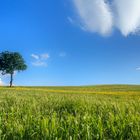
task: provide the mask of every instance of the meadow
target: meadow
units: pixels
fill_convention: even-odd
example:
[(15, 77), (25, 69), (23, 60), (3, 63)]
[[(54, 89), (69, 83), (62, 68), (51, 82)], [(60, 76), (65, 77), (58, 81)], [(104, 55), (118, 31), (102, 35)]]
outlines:
[(122, 85), (104, 85), (100, 86), (94, 86), (72, 87), (15, 87), (11, 88), (5, 87), (0, 87), (0, 140), (139, 140), (140, 138), (140, 86)]

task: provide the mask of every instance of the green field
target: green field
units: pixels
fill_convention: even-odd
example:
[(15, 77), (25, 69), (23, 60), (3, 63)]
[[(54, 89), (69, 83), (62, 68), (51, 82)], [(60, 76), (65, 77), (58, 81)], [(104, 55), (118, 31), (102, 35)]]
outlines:
[(140, 140), (140, 86), (117, 85), (113, 85), (107, 86), (96, 86), (74, 87), (18, 87), (12, 88), (4, 87), (0, 87), (0, 140), (63, 140), (118, 140)]

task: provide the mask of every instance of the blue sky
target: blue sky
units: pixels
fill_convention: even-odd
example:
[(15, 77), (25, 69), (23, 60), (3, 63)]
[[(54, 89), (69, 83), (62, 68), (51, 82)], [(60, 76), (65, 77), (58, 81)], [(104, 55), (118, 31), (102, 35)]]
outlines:
[[(140, 84), (140, 38), (139, 34), (140, 20), (138, 22), (140, 15), (140, 11), (133, 11), (138, 9), (134, 6), (138, 5), (137, 0), (133, 4), (134, 7), (130, 7), (130, 1), (122, 3), (115, 3), (111, 8), (110, 4), (103, 3), (103, 0), (99, 3), (96, 4), (93, 2), (98, 0), (89, 0), (90, 4), (82, 0), (73, 0), (73, 2), (69, 0), (4, 0), (0, 0), (0, 51), (16, 51), (22, 54), (28, 66), (27, 70), (23, 72), (15, 74), (14, 80), (14, 84), (17, 85), (41, 86), (48, 85), (85, 85), (108, 84)], [(0, 83), (8, 84), (9, 76), (1, 77)], [(131, 9), (132, 11), (129, 18), (125, 16), (126, 10)], [(124, 5), (129, 7), (122, 11)], [(103, 9), (99, 9), (99, 5), (102, 5)], [(94, 9), (101, 11), (96, 13)], [(116, 8), (120, 4), (122, 7)], [(94, 8), (91, 8), (92, 4)]]

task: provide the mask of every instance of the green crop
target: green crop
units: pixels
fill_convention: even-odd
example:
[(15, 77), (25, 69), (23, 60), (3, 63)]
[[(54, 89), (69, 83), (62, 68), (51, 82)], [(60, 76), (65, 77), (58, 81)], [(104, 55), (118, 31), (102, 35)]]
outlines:
[(95, 87), (91, 86), (87, 87), (19, 87), (11, 88), (1, 87), (0, 90), (0, 140), (66, 140), (140, 140), (140, 86), (117, 86), (99, 86)]

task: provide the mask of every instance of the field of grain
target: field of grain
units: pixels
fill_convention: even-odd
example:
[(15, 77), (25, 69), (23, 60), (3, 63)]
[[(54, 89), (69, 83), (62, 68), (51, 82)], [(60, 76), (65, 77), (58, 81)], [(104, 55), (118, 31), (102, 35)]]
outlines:
[(113, 85), (107, 86), (96, 86), (74, 87), (16, 87), (12, 88), (4, 87), (0, 87), (0, 140), (66, 140), (130, 140), (140, 140), (140, 86), (117, 85)]

